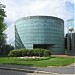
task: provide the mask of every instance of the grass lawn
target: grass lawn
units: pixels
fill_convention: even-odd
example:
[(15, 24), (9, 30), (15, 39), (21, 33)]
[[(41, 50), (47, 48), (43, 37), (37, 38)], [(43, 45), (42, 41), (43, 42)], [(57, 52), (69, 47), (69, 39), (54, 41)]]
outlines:
[[(45, 58), (39, 60), (39, 59), (36, 58), (36, 59), (33, 60), (33, 59), (30, 58), (24, 58), (22, 59), (22, 58), (17, 58), (17, 57), (0, 57), (0, 64), (16, 64), (16, 65), (35, 66), (35, 67), (47, 67), (47, 66), (65, 66), (75, 62), (75, 58), (72, 57), (51, 57), (50, 59), (49, 57), (45, 57)], [(36, 60), (36, 59), (38, 59)]]

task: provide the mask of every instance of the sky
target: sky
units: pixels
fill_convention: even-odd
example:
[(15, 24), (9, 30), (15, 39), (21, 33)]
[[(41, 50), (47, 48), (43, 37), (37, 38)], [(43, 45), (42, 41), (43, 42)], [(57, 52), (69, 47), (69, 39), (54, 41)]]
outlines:
[(75, 5), (74, 7), (75, 3), (75, 0), (0, 0), (1, 3), (7, 6), (6, 7), (5, 9), (7, 17), (5, 18), (5, 22), (7, 25), (7, 26), (11, 25), (18, 19), (24, 17), (31, 16), (40, 15), (53, 16), (58, 17), (64, 20), (65, 24), (64, 29), (65, 27), (65, 34), (67, 31), (67, 21), (68, 19), (72, 19), (75, 20), (74, 18), (75, 18), (74, 16), (75, 12), (74, 14), (75, 8), (74, 9)]

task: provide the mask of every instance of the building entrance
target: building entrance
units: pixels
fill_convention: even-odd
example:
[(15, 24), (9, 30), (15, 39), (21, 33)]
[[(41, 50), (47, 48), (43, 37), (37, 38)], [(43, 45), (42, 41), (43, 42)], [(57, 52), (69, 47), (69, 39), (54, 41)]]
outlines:
[(33, 48), (38, 48), (47, 49), (51, 46), (53, 45), (49, 44), (35, 44), (34, 43)]

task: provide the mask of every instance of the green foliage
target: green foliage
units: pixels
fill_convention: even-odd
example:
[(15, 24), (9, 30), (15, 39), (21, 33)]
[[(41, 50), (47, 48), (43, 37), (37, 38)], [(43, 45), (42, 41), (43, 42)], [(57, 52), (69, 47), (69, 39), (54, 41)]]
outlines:
[(5, 10), (5, 5), (4, 5), (0, 3), (0, 56), (4, 56), (8, 54), (11, 49), (12, 49), (14, 48), (10, 45), (7, 45), (6, 42), (6, 34), (3, 33), (3, 32), (6, 28), (6, 24), (4, 22), (4, 18), (6, 17)]
[(19, 50), (14, 50), (10, 51), (11, 52), (7, 55), (9, 56), (13, 56), (16, 57), (21, 56), (21, 51)]
[(6, 7), (4, 5), (0, 3), (0, 33), (1, 35), (4, 30), (6, 26), (5, 27), (4, 21), (4, 17), (6, 17), (4, 9)]
[(44, 56), (44, 53), (45, 49), (36, 48), (38, 49), (34, 49), (35, 56), (40, 56), (40, 57)]
[(16, 57), (20, 57), (23, 56), (21, 57), (26, 56), (37, 56), (41, 57), (46, 56), (51, 56), (51, 52), (49, 50), (43, 49), (34, 49), (30, 50), (26, 49), (19, 49), (15, 50), (9, 51), (11, 52), (7, 55), (10, 56)]
[(10, 51), (14, 49), (14, 47), (8, 44), (4, 44), (1, 49), (0, 52), (0, 56), (7, 56)]
[(38, 58), (33, 59), (29, 58), (30, 59), (26, 58), (22, 58), (24, 59), (17, 57), (0, 57), (0, 64), (12, 64), (19, 65), (30, 66), (34, 67), (32, 66), (37, 67), (42, 67), (55, 66), (63, 66), (71, 64), (75, 62), (75, 60), (74, 62), (75, 58), (73, 57), (45, 57), (41, 58), (41, 56), (38, 60)]
[(4, 22), (4, 17), (6, 17), (4, 9), (6, 7), (4, 5), (0, 3), (0, 55), (4, 52), (2, 51), (6, 52), (4, 50), (5, 46), (4, 48), (6, 42), (5, 37), (6, 39), (6, 35), (2, 32), (5, 30), (6, 26)]
[(44, 51), (44, 56), (47, 57), (50, 55), (52, 55), (50, 54), (52, 53), (47, 50)]

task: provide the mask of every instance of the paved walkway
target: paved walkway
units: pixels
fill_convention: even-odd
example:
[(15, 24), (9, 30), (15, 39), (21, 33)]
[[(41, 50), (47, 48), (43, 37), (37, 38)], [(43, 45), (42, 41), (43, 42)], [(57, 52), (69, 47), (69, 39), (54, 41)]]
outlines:
[(53, 56), (57, 57), (55, 56), (60, 57), (72, 57), (73, 58), (74, 57), (75, 59), (75, 56), (71, 56), (65, 55), (50, 55)]
[(74, 63), (70, 65), (65, 67), (48, 67), (44, 68), (34, 67), (25, 66), (15, 65), (6, 65), (4, 64), (0, 65), (0, 69), (9, 70), (13, 70), (26, 72), (33, 73), (43, 73), (44, 75), (44, 73), (48, 74), (46, 73), (58, 75), (62, 74), (60, 75), (65, 74), (65, 75), (69, 74), (67, 75), (71, 74), (69, 75), (75, 74), (75, 63)]
[(75, 67), (75, 63), (71, 64), (67, 67)]

